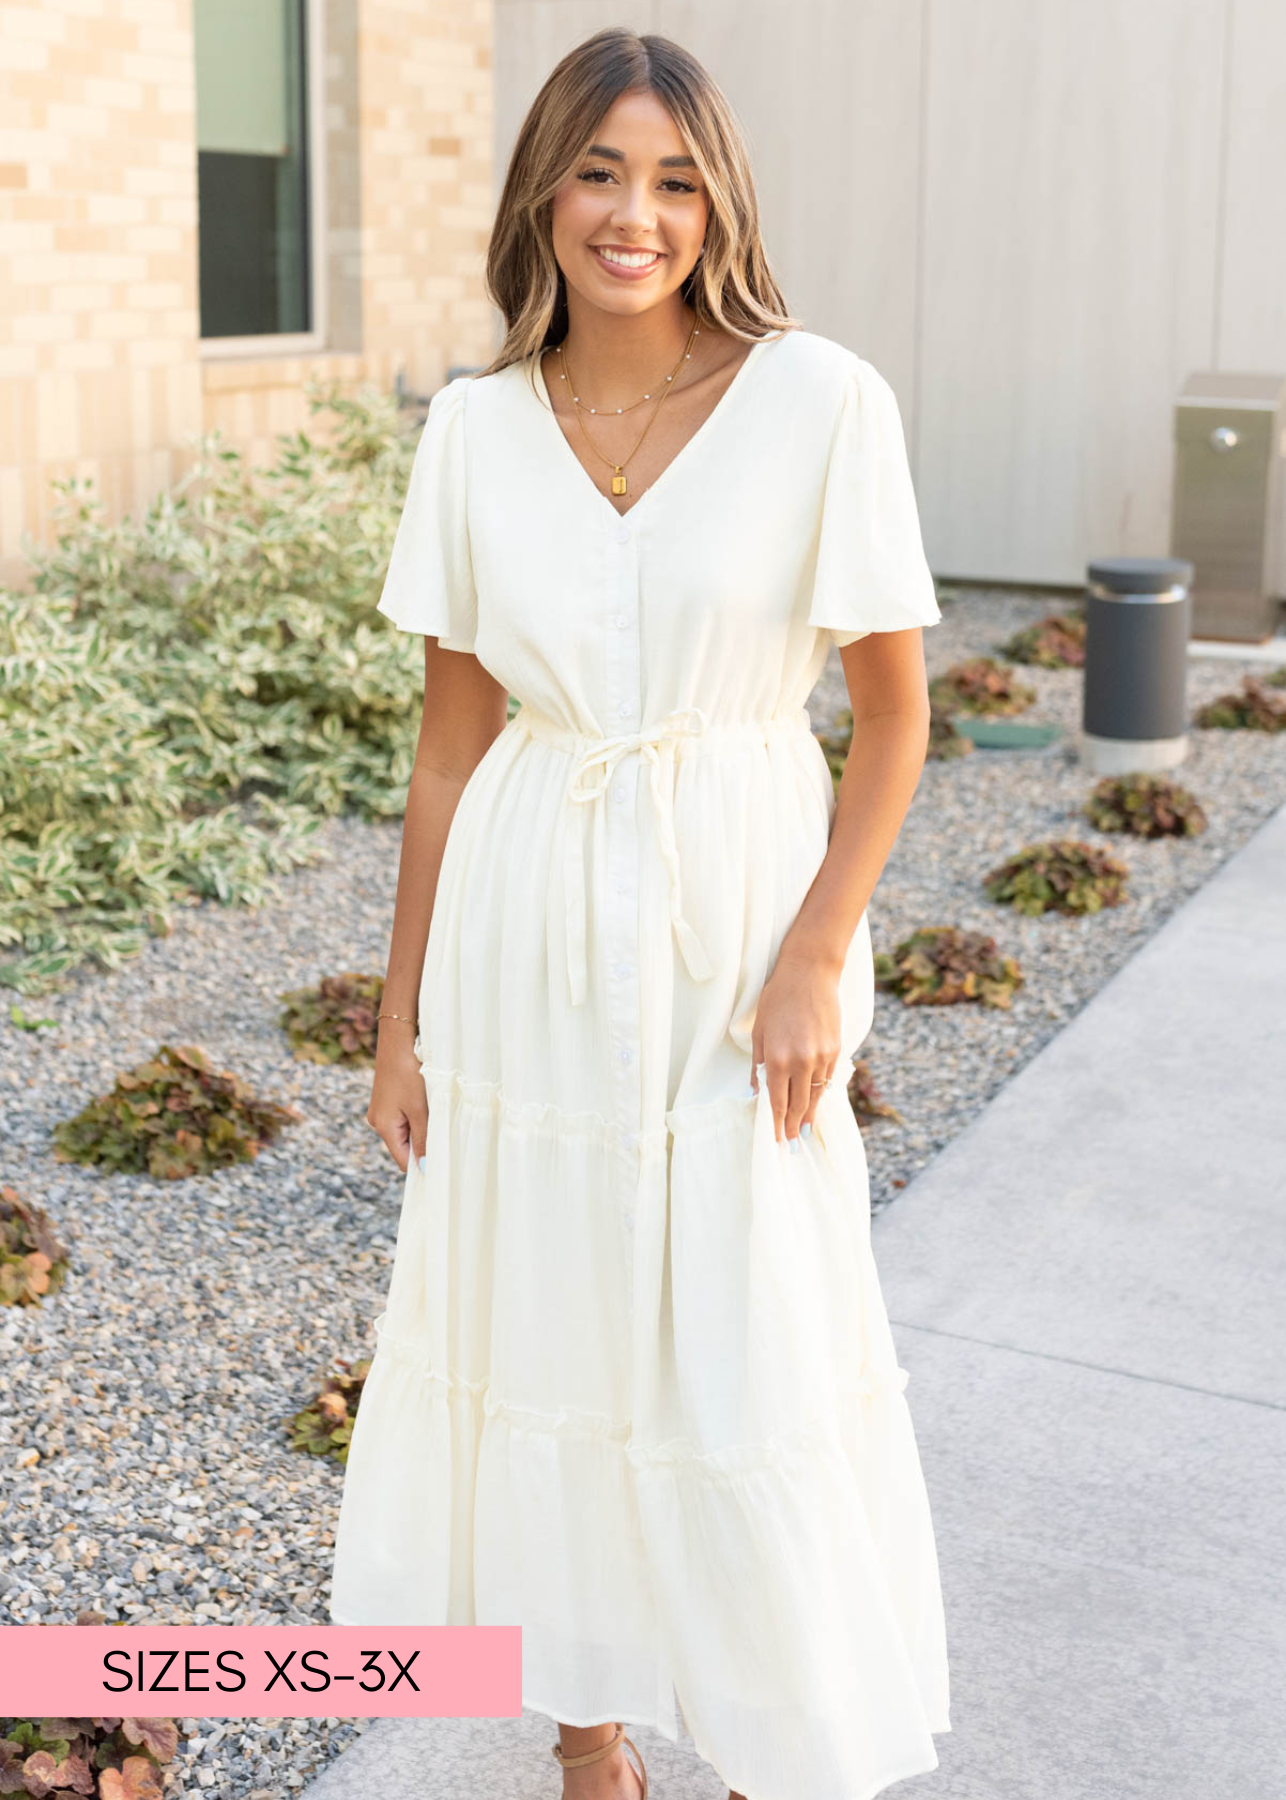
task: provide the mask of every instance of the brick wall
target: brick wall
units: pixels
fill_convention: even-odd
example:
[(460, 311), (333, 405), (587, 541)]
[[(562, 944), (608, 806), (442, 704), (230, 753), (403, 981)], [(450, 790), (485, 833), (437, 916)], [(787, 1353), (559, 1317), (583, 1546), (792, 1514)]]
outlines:
[(197, 285), (197, 178), (191, 1), (0, 0), (0, 234), (12, 278), (0, 294), (0, 580), (23, 585), (22, 532), (50, 541), (54, 476), (90, 477), (113, 517), (139, 512), (192, 461), (183, 437), (216, 426), (256, 461), (270, 456), (274, 434), (309, 422), (301, 385), (309, 376), (392, 385), (400, 368), (417, 393), (437, 387), (450, 365), (490, 359), (494, 313), (481, 293), (482, 262), (491, 213), (491, 0), (323, 0), (326, 45), (328, 334), (326, 348), (303, 355), (206, 356), (200, 345)]

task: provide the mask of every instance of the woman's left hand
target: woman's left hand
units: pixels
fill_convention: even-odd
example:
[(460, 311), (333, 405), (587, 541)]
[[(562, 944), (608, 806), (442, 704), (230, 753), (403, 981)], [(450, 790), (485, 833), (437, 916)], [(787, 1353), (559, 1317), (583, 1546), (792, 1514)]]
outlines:
[(841, 1014), (837, 974), (813, 958), (781, 956), (765, 984), (758, 1002), (752, 1036), (752, 1089), (757, 1093), (765, 1076), (773, 1112), (775, 1137), (780, 1144), (783, 1134), (793, 1142), (802, 1131), (811, 1131), (816, 1106), (827, 1082), (833, 1074), (840, 1054)]

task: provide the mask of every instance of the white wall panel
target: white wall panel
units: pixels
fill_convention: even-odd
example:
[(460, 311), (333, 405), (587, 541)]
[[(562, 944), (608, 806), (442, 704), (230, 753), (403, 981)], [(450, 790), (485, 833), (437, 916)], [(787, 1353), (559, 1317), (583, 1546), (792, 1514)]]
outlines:
[(1255, 373), (1286, 373), (1286, 3), (1282, 0), (1236, 0), (1231, 9), (1228, 96), (1223, 183), (1223, 229), (1212, 367)]
[(810, 0), (805, 7), (739, 3), (735, 0), (657, 0), (658, 29), (691, 49), (724, 87), (748, 131), (768, 250), (790, 310), (809, 328), (840, 341), (875, 363), (892, 382), (908, 415), (914, 411), (915, 306), (920, 170), (920, 0)]
[(1012, 580), (1080, 582), (1090, 555), (1167, 552), (1173, 400), (1188, 370), (1206, 363), (1211, 339), (1218, 190), (1217, 136), (1223, 75), (1223, 4), (1210, 0), (941, 0), (929, 9), (924, 285), (920, 309), (920, 493), (931, 526), (930, 561), (938, 573)]

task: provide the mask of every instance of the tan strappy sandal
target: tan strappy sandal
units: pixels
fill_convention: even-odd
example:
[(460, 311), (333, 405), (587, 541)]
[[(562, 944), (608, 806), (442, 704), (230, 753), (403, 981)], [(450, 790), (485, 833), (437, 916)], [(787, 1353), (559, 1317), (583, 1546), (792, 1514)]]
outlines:
[(623, 1725), (617, 1727), (615, 1736), (605, 1744), (594, 1750), (578, 1756), (566, 1756), (559, 1743), (553, 1746), (552, 1753), (564, 1769), (585, 1765), (604, 1758), (615, 1751), (622, 1743), (632, 1751), (638, 1764), (638, 1772), (642, 1781), (642, 1792), (640, 1800), (647, 1800), (648, 1788), (648, 1779), (643, 1760), (635, 1745), (625, 1734)]

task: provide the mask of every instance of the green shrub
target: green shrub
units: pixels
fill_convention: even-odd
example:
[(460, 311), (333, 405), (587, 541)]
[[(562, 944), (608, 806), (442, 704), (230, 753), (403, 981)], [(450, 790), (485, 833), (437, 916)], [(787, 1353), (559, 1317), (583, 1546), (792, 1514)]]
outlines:
[(14, 1188), (0, 1183), (0, 1305), (39, 1305), (44, 1294), (56, 1294), (63, 1286), (68, 1266), (68, 1250), (56, 1236), (50, 1219), (43, 1209), (22, 1199)]
[(1195, 723), (1200, 728), (1247, 729), (1274, 732), (1286, 730), (1286, 696), (1269, 691), (1269, 685), (1253, 674), (1242, 677), (1243, 693), (1227, 693), (1199, 708), (1195, 715)]
[[(173, 1718), (99, 1718), (0, 1719), (0, 1794), (39, 1797), (64, 1795), (97, 1796), (99, 1800), (164, 1800), (163, 1765), (172, 1761), (178, 1745), (178, 1728)], [(101, 1623), (94, 1615), (82, 1615), (76, 1623)]]
[(326, 445), (301, 432), (281, 437), (273, 466), (250, 467), (213, 432), (198, 439), (195, 465), (139, 518), (108, 524), (85, 482), (56, 481), (55, 545), (31, 550), (34, 587), (23, 594), (0, 590), (0, 794), (0, 985), (41, 993), (83, 962), (113, 968), (171, 925), (174, 905), (197, 898), (252, 905), (274, 890), (272, 877), (322, 854), (314, 838), (323, 817), (350, 810), (369, 820), (401, 813), (415, 749), (424, 660), (418, 639), (396, 631), (374, 608), (402, 503), (417, 431), (403, 432), (394, 398), (365, 390), (354, 399), (312, 383), (305, 390), (310, 408), (338, 420)]
[(323, 978), (317, 986), (289, 991), (278, 996), (287, 1004), (280, 1020), (298, 1059), (327, 1064), (369, 1065), (374, 1061), (378, 1030), (376, 1017), (383, 994), (384, 976), (347, 973)]
[(896, 1108), (882, 1099), (870, 1069), (869, 1062), (864, 1059), (856, 1059), (847, 1085), (846, 1092), (859, 1126), (873, 1122), (878, 1118), (885, 1118), (900, 1124), (904, 1122)]
[(133, 671), (147, 649), (137, 642), (112, 643), (105, 626), (79, 624), (66, 596), (15, 598), (0, 591), (0, 909), (0, 947), (20, 952), (0, 962), (0, 983), (25, 993), (42, 993), (85, 960), (114, 969), (152, 936), (168, 934), (175, 904), (190, 897), (214, 897), (226, 903), (257, 903), (268, 890), (268, 876), (312, 857), (306, 842), (319, 823), (263, 794), (218, 806), (192, 777), (192, 760), (168, 745), (160, 721), (161, 703), (146, 699)]
[(1118, 905), (1126, 896), (1127, 867), (1105, 850), (1083, 841), (1055, 840), (1028, 846), (982, 878), (988, 897), (1033, 917), (1049, 911), (1080, 916)]
[(1134, 773), (1123, 776), (1107, 777), (1098, 783), (1084, 806), (1085, 815), (1096, 828), (1105, 831), (1124, 831), (1143, 838), (1195, 835), (1205, 830), (1208, 822), (1205, 812), (1190, 792), (1163, 776), (1149, 773)]
[(336, 1357), (337, 1372), (325, 1375), (318, 1397), (290, 1419), (291, 1448), (315, 1455), (332, 1455), (340, 1464), (346, 1464), (353, 1425), (373, 1358), (363, 1358), (354, 1363)]
[(1016, 959), (999, 954), (994, 937), (949, 926), (921, 928), (897, 944), (893, 954), (879, 953), (874, 957), (875, 978), (881, 987), (900, 996), (905, 1004), (949, 1004), (968, 1001), (1009, 1009), (1014, 991), (1025, 982)]
[(929, 685), (929, 700), (953, 711), (982, 716), (1010, 715), (1025, 710), (1037, 697), (1034, 689), (1016, 680), (1013, 669), (989, 657), (979, 656), (953, 665)]
[(1083, 667), (1085, 661), (1086, 621), (1082, 613), (1050, 615), (1033, 626), (1018, 631), (998, 648), (1000, 654), (1017, 663), (1053, 668)]
[(117, 1077), (113, 1090), (54, 1128), (55, 1161), (107, 1166), (109, 1170), (146, 1172), (158, 1179), (185, 1178), (256, 1157), (263, 1143), (276, 1137), (285, 1124), (300, 1120), (299, 1110), (256, 1097), (234, 1073), (212, 1070), (207, 1053), (195, 1046), (162, 1046), (152, 1059)]
[(1281, 665), (1263, 678), (1266, 685), (1274, 687), (1286, 687), (1286, 665)]

